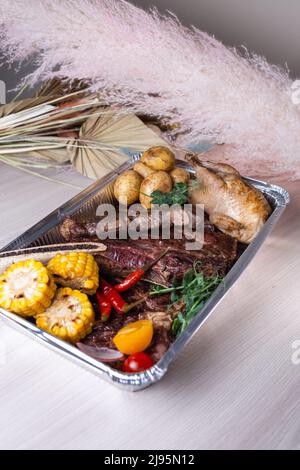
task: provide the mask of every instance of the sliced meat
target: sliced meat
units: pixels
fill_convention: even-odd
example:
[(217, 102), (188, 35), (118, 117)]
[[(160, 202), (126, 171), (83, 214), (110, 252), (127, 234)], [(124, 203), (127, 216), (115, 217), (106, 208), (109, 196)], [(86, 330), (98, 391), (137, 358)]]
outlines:
[(66, 217), (64, 221), (59, 228), (60, 233), (64, 240), (68, 242), (93, 241), (99, 241), (96, 232), (97, 223), (93, 222), (79, 223), (74, 219), (70, 217)]
[[(99, 241), (99, 238), (97, 236), (97, 228), (98, 222), (77, 222), (74, 218), (70, 217), (66, 217), (64, 221), (59, 228), (61, 234), (64, 240), (69, 242), (92, 241)], [(140, 225), (136, 227), (141, 231), (145, 231), (147, 227), (151, 227), (151, 217), (150, 212), (146, 218), (140, 217)], [(210, 232), (214, 231), (214, 227), (205, 215), (204, 226), (206, 232)], [(105, 229), (107, 232), (114, 231), (118, 232), (120, 225), (119, 219), (117, 217), (116, 223), (111, 227), (106, 226)], [(197, 217), (193, 212), (192, 217), (192, 230), (195, 230), (197, 222)], [(133, 219), (129, 217), (128, 221), (129, 222)]]
[(123, 297), (128, 303), (132, 303), (144, 298), (146, 301), (135, 308), (135, 312), (143, 312), (147, 310), (152, 312), (161, 311), (166, 309), (170, 303), (170, 294), (166, 294), (157, 296), (150, 296), (149, 293), (151, 285), (150, 283), (144, 282), (139, 282), (132, 288), (125, 293), (123, 293)]
[(96, 257), (101, 268), (104, 273), (110, 273), (114, 275), (125, 275), (129, 272), (135, 269), (140, 268), (154, 260), (168, 247), (169, 251), (145, 276), (144, 278), (163, 285), (170, 285), (174, 278), (182, 278), (187, 270), (189, 270), (195, 261), (201, 261), (200, 268), (207, 277), (217, 273), (224, 275), (230, 268), (236, 257), (237, 244), (235, 240), (225, 234), (218, 232), (206, 232), (204, 236), (204, 244), (202, 250), (193, 250), (189, 251), (185, 249), (185, 240), (140, 240), (136, 241), (130, 240), (106, 240), (107, 250)]
[(167, 330), (162, 327), (162, 328), (157, 329), (154, 334), (153, 340), (151, 346), (144, 352), (146, 352), (150, 355), (154, 362), (157, 362), (162, 358), (169, 348), (172, 342), (172, 338)]
[(97, 322), (93, 328), (93, 331), (82, 340), (82, 342), (90, 346), (105, 347), (109, 348), (116, 349), (116, 348), (112, 340), (113, 338), (122, 327), (139, 319), (139, 315), (137, 314), (135, 315), (129, 315), (119, 316), (108, 322)]
[[(105, 243), (107, 247), (106, 251), (96, 256), (102, 273), (117, 276), (124, 276), (133, 270), (144, 266), (157, 258), (167, 247), (170, 251), (146, 274), (145, 279), (167, 286), (171, 284), (174, 278), (182, 278), (187, 270), (189, 270), (195, 261), (201, 261), (201, 269), (207, 277), (216, 274), (225, 275), (230, 268), (237, 255), (237, 241), (225, 234), (207, 227), (205, 231), (203, 247), (199, 250), (186, 250), (186, 240), (165, 240), (159, 239), (135, 240), (119, 240), (107, 239)], [(96, 233), (96, 223), (79, 223), (68, 217), (59, 229), (65, 240), (72, 242), (86, 240), (98, 240)]]

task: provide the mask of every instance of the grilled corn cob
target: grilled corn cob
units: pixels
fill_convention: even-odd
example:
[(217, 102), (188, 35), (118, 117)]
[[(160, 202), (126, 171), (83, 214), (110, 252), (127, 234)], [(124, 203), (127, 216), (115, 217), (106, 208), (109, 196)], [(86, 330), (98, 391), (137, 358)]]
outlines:
[(56, 286), (46, 267), (41, 262), (30, 259), (24, 261), (20, 261), (11, 265), (0, 277), (0, 306), (5, 309), (22, 316), (33, 316), (42, 312), (49, 307), (56, 290)]
[(69, 253), (65, 253), (57, 254), (48, 264), (48, 270), (53, 276), (56, 282), (61, 285), (66, 287), (70, 287), (73, 289), (78, 289), (87, 294), (92, 295), (95, 293), (99, 285), (99, 269), (94, 257), (90, 254), (82, 252), (73, 252)]
[(66, 287), (58, 289), (52, 305), (45, 311), (36, 316), (36, 323), (38, 327), (64, 340), (74, 343), (79, 341), (91, 332), (95, 317), (93, 308), (86, 294), (81, 293), (77, 290), (73, 290), (70, 288)]

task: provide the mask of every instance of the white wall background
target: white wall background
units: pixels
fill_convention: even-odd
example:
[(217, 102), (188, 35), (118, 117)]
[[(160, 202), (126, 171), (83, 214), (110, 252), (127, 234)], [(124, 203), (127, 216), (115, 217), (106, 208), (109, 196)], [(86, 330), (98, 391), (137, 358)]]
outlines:
[[(160, 11), (171, 10), (186, 24), (194, 24), (203, 30), (213, 34), (227, 44), (236, 46), (245, 45), (251, 50), (266, 56), (268, 60), (274, 63), (283, 65), (287, 64), (293, 76), (300, 76), (300, 0), (133, 0), (135, 4), (144, 7), (155, 5)], [(23, 68), (17, 73), (13, 70), (9, 70), (0, 64), (0, 80), (6, 80), (9, 89), (17, 85), (19, 78), (31, 67)]]
[(236, 46), (245, 45), (251, 50), (264, 55), (273, 63), (285, 65), (287, 63), (293, 74), (300, 74), (300, 0), (150, 0), (135, 0), (136, 4), (144, 6), (155, 5), (161, 10), (170, 10), (177, 14), (185, 23), (195, 25), (205, 31), (213, 34), (227, 44)]

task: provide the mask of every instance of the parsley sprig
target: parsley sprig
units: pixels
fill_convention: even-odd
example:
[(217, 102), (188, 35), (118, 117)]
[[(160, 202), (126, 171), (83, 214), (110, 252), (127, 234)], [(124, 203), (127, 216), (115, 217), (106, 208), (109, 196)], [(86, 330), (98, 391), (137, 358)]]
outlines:
[(163, 193), (158, 190), (154, 191), (151, 195), (152, 199), (152, 204), (162, 205), (163, 204), (171, 205), (176, 204), (182, 205), (188, 202), (188, 192), (189, 188), (187, 184), (180, 182), (181, 183), (176, 183), (171, 191), (167, 193)]

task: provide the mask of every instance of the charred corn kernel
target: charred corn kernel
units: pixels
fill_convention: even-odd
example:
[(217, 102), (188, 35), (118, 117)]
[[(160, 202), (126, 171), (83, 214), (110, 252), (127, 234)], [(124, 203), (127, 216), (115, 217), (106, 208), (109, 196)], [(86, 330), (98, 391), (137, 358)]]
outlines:
[(56, 286), (52, 277), (45, 266), (39, 261), (29, 259), (12, 264), (0, 277), (0, 307), (22, 316), (33, 316), (42, 312), (49, 307), (56, 290)]
[(77, 290), (73, 290), (68, 287), (58, 289), (52, 304), (47, 310), (41, 313), (36, 316), (36, 323), (38, 327), (64, 340), (74, 343), (78, 342), (91, 332), (95, 317), (94, 311), (91, 303), (86, 295)]
[(63, 286), (70, 287), (73, 289), (78, 289), (89, 295), (93, 295), (99, 287), (99, 268), (93, 256), (89, 253), (77, 252), (72, 252), (70, 253), (65, 253), (57, 254), (48, 264), (48, 269), (57, 283)]

